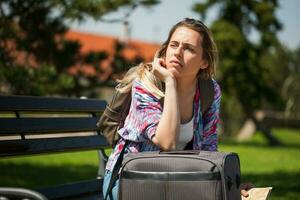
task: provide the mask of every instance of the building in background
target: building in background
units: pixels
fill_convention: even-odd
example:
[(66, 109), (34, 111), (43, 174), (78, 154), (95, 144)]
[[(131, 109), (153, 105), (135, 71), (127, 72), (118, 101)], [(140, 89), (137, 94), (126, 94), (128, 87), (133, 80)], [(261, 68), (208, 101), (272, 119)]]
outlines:
[[(68, 72), (74, 76), (81, 77), (81, 81), (79, 81), (82, 85), (87, 84), (91, 84), (86, 77), (91, 77), (103, 83), (113, 79), (113, 80), (120, 79), (129, 68), (141, 62), (152, 62), (154, 56), (159, 47), (159, 44), (151, 43), (137, 40), (133, 40), (128, 36), (119, 38), (105, 35), (87, 33), (75, 31), (69, 31), (65, 37), (69, 40), (76, 41), (81, 44), (80, 51), (81, 56), (84, 57), (92, 52), (105, 52), (107, 56), (103, 59), (96, 60), (96, 62), (78, 62), (73, 66), (69, 68)], [(109, 84), (105, 84), (89, 90), (83, 91), (83, 95), (110, 100), (113, 92), (113, 87), (109, 87)]]

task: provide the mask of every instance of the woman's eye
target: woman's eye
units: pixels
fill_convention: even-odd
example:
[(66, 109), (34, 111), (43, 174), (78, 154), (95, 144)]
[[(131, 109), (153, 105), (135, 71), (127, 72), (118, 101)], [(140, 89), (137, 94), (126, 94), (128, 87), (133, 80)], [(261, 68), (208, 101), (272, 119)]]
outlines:
[(194, 51), (192, 48), (188, 47), (185, 48), (185, 49), (191, 52), (195, 52)]

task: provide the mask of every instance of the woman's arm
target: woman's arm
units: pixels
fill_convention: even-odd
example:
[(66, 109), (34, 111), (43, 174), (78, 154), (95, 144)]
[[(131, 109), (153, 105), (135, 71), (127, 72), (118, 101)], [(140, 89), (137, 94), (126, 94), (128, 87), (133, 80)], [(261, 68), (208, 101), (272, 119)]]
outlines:
[(176, 81), (175, 81), (171, 79), (165, 82), (165, 89), (164, 106), (162, 115), (159, 123), (156, 130), (155, 135), (152, 139), (152, 142), (160, 147), (161, 149), (166, 150), (170, 150), (175, 149), (176, 142), (179, 129), (180, 118), (179, 113), (179, 108), (177, 95), (176, 88)]
[(165, 83), (165, 89), (164, 106), (162, 115), (157, 127), (155, 134), (152, 138), (152, 142), (156, 145), (158, 145), (161, 149), (166, 150), (170, 150), (175, 149), (176, 144), (177, 140), (177, 136), (179, 131), (180, 117), (178, 100), (176, 86), (176, 79), (173, 74), (164, 67), (163, 60), (156, 58), (153, 63), (153, 73)]

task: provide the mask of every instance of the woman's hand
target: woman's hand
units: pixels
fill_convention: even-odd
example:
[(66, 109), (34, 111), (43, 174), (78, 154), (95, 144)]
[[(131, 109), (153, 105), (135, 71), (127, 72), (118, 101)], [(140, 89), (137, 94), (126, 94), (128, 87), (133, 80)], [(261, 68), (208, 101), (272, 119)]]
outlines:
[(164, 59), (160, 58), (154, 58), (153, 62), (152, 63), (152, 68), (154, 75), (158, 77), (161, 81), (166, 82), (169, 80), (175, 80), (175, 77), (166, 67)]
[(254, 185), (252, 183), (248, 182), (244, 183), (243, 182), (240, 186), (241, 195), (244, 197), (248, 197), (249, 196), (248, 191), (249, 190), (252, 188), (254, 188)]

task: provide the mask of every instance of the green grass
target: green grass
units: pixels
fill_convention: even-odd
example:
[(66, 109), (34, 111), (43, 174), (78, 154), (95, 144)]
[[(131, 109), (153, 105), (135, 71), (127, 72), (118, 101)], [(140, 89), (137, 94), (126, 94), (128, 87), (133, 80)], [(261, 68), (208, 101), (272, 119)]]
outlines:
[[(277, 129), (273, 132), (286, 145), (279, 147), (269, 147), (261, 134), (257, 134), (249, 141), (241, 143), (226, 143), (221, 141), (219, 147), (220, 151), (233, 151), (239, 154), (241, 162), (242, 177), (243, 181), (248, 181), (253, 183), (258, 187), (265, 187), (269, 186), (274, 187), (269, 200), (283, 200), (300, 199), (300, 161), (299, 157), (300, 153), (300, 130), (284, 129)], [(15, 186), (31, 188), (38, 188), (56, 184), (87, 179), (95, 177), (97, 173), (98, 157), (97, 152), (93, 151), (74, 153), (39, 156), (35, 156), (5, 159), (0, 159), (0, 186)]]
[(32, 188), (49, 186), (61, 183), (64, 183), (76, 180), (82, 180), (96, 177), (97, 171), (97, 152), (93, 151), (89, 151), (87, 152), (75, 153), (61, 154), (41, 156), (34, 156), (10, 159), (4, 159), (0, 161), (0, 172), (1, 170), (0, 179), (0, 186), (16, 186)]
[(282, 129), (278, 129), (274, 131), (274, 135), (284, 143), (284, 146), (278, 147), (273, 147), (267, 146), (267, 142), (261, 134), (257, 134), (249, 141), (237, 144), (233, 143), (226, 144), (220, 144), (219, 149), (222, 151), (230, 151), (237, 152), (240, 157), (242, 176), (243, 181), (252, 182), (257, 187), (273, 187), (269, 200), (283, 200), (300, 199), (300, 161), (299, 157), (300, 153), (300, 130)]

